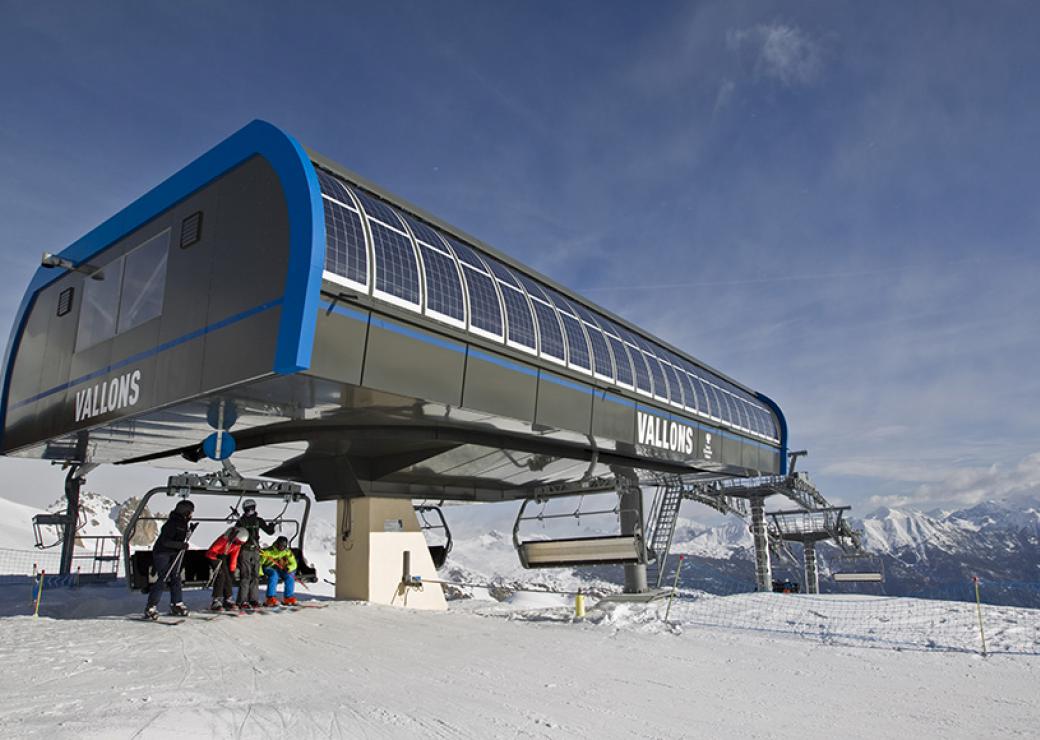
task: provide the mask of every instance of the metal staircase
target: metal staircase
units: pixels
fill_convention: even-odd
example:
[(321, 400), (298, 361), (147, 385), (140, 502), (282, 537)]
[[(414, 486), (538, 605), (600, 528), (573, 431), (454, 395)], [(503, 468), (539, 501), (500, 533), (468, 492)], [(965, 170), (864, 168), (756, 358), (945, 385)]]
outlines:
[(667, 476), (660, 483), (651, 508), (651, 519), (653, 523), (648, 539), (649, 561), (647, 568), (647, 583), (660, 588), (664, 574), (668, 555), (674, 534), (680, 506), (684, 497), (684, 487), (679, 476)]

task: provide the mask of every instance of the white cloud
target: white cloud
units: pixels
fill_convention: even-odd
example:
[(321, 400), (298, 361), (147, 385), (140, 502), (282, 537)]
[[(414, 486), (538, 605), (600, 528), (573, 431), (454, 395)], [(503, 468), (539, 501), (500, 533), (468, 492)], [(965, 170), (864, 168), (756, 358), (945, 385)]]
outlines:
[(818, 79), (823, 70), (823, 46), (798, 27), (779, 23), (757, 25), (751, 28), (728, 32), (726, 38), (728, 47), (736, 52), (749, 51), (754, 57), (754, 71), (756, 76), (774, 79), (789, 87), (810, 85)]
[(988, 500), (1022, 501), (1040, 496), (1040, 451), (1027, 456), (1010, 469), (996, 464), (986, 467), (963, 468), (953, 470), (938, 480), (922, 483), (911, 493), (870, 497), (868, 504), (893, 507), (906, 506), (924, 509), (942, 506), (969, 506)]

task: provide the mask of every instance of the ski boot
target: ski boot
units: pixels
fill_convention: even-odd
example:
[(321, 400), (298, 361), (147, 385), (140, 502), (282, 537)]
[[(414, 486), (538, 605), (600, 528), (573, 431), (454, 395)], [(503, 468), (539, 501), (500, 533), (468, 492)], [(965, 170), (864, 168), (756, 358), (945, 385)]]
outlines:
[(239, 607), (235, 601), (231, 599), (225, 599), (223, 602), (223, 610), (228, 611), (237, 610)]
[(279, 601), (276, 597), (272, 596), (273, 597), (268, 597), (264, 603), (264, 607), (275, 607), (279, 605)]
[(182, 602), (178, 602), (178, 603), (171, 605), (170, 612), (171, 616), (188, 616), (189, 611), (186, 605)]
[(149, 619), (154, 621), (158, 620), (159, 616), (159, 612), (155, 606), (148, 606), (144, 614), (144, 618)]
[(210, 606), (210, 610), (216, 612), (222, 611), (225, 607), (223, 602), (219, 599), (213, 599)]
[(281, 603), (285, 606), (294, 606), (298, 603), (296, 597), (285, 597)]
[(262, 604), (258, 601), (249, 601), (248, 603), (250, 610), (257, 610), (261, 608)]

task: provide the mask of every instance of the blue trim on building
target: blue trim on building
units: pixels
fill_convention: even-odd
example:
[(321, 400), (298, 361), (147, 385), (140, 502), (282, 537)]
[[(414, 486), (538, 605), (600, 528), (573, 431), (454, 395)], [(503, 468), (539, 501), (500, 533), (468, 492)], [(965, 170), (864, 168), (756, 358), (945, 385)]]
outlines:
[(369, 321), (369, 314), (365, 312), (348, 307), (341, 304), (328, 301), (321, 300), (319, 304), (322, 311), (329, 312), (366, 323)]
[(373, 315), (370, 320), (370, 325), (388, 330), (441, 348), (460, 353), (465, 354), (467, 345), (462, 344), (436, 337), (425, 332), (379, 318)]
[[(59, 255), (77, 265), (87, 262), (103, 250), (253, 156), (263, 156), (278, 173), (285, 194), (290, 223), (290, 255), (274, 370), (279, 373), (294, 372), (309, 367), (325, 248), (324, 216), (316, 174), (306, 153), (296, 140), (268, 122), (254, 120), (62, 251)], [(5, 352), (0, 385), (0, 432), (5, 422), (12, 365), (29, 312), (39, 292), (66, 273), (62, 269), (37, 269), (19, 305)]]
[(475, 349), (471, 346), (469, 350), (469, 356), (531, 377), (538, 377), (538, 372), (536, 368), (524, 366), (501, 357), (497, 357)]
[(539, 370), (539, 379), (543, 379), (558, 385), (584, 394), (593, 395), (594, 393), (593, 388), (576, 383), (555, 375)]
[(773, 411), (776, 416), (780, 426), (780, 475), (787, 475), (788, 471), (788, 428), (786, 419), (780, 407), (772, 400), (763, 394), (756, 392), (756, 397), (764, 403)]
[(246, 310), (199, 329), (163, 343), (154, 348), (140, 352), (110, 364), (105, 367), (46, 390), (12, 405), (12, 411), (58, 392), (64, 391), (75, 386), (106, 375), (111, 372), (144, 360), (192, 340), (239, 322), (283, 304), (283, 299), (279, 298)]

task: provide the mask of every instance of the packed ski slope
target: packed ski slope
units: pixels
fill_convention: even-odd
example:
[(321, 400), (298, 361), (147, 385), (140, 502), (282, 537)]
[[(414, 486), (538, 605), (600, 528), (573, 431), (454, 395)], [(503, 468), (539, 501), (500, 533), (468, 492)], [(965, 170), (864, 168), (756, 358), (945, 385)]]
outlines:
[[(767, 630), (738, 630), (703, 626), (697, 601), (677, 603), (665, 623), (662, 604), (608, 606), (575, 623), (566, 607), (532, 608), (530, 598), (507, 604), (478, 599), (453, 602), (448, 613), (415, 612), (347, 602), (297, 612), (188, 620), (176, 627), (128, 620), (125, 615), (139, 611), (142, 599), (116, 586), (45, 592), (41, 619), (26, 617), (28, 593), (8, 587), (0, 595), (0, 655), (7, 678), (0, 702), (0, 724), (6, 737), (89, 738), (284, 737), (821, 737), (958, 737), (1035, 736), (1040, 703), (1035, 690), (1040, 674), (1040, 658), (1003, 654), (985, 659), (969, 652), (880, 649), (870, 633), (837, 645)], [(728, 608), (770, 619), (765, 603), (805, 604), (807, 622), (819, 621), (824, 604), (764, 594), (713, 599)]]

